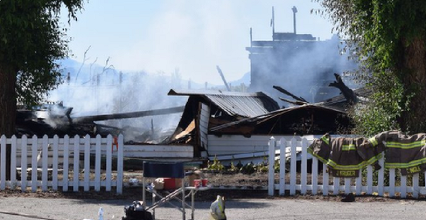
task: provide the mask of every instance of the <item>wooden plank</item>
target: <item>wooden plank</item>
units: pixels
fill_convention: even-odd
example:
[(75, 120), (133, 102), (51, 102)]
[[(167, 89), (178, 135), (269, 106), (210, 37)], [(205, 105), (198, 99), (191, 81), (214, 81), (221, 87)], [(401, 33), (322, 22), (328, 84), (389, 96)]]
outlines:
[[(209, 148), (208, 155), (217, 155), (238, 154), (250, 152), (267, 151), (267, 140), (267, 136), (252, 136), (251, 138), (247, 138), (243, 136), (233, 135), (235, 136), (230, 136), (218, 138), (213, 136), (209, 136)], [(283, 136), (281, 137), (288, 141), (292, 139), (288, 139), (294, 136)], [(301, 146), (301, 141), (296, 142), (299, 147)], [(300, 137), (297, 137), (296, 140), (301, 140)]]
[[(296, 191), (296, 179), (297, 175), (296, 170), (296, 160), (291, 160), (290, 163), (291, 164), (290, 169), (290, 195), (295, 195)], [(291, 142), (291, 158), (296, 158), (296, 139), (292, 139)]]
[(12, 136), (11, 141), (11, 160), (10, 171), (11, 189), (14, 190), (15, 190), (17, 185), (16, 172), (16, 156), (17, 144), (17, 140), (16, 136)]
[(124, 145), (124, 153), (129, 152), (193, 152), (193, 146), (189, 145)]
[[(212, 135), (208, 135), (209, 142), (210, 141), (240, 141), (245, 139), (257, 142), (258, 141), (263, 141), (264, 144), (267, 144), (268, 140), (269, 142), (270, 135), (253, 135), (249, 137), (246, 137), (242, 135), (223, 135), (219, 137), (219, 136)], [(287, 136), (288, 137), (293, 137), (291, 136)], [(287, 139), (290, 140), (291, 140), (291, 138)], [(286, 136), (282, 136), (282, 137), (286, 137)], [(281, 136), (279, 137), (281, 138)]]
[(220, 147), (216, 146), (210, 146), (209, 151), (209, 155), (213, 155), (217, 154), (218, 155), (222, 155), (236, 153), (258, 152), (261, 151), (268, 151), (268, 147), (267, 145), (261, 146), (249, 145), (249, 142), (247, 145), (235, 146), (237, 145), (232, 146), (232, 145), (225, 146), (225, 145)]
[(47, 139), (48, 139), (47, 135), (45, 135), (43, 136), (42, 153), (42, 191), (47, 191), (48, 173), (48, 147), (49, 147)]
[(356, 195), (361, 195), (362, 189), (363, 188), (362, 181), (362, 172), (360, 169), (358, 177), (356, 179), (356, 190), (355, 188), (356, 192), (355, 191)]
[(333, 177), (333, 195), (337, 195), (339, 194), (340, 182), (340, 177)]
[(415, 173), (414, 175), (413, 173), (412, 180), (413, 196), (414, 198), (418, 198), (419, 196), (419, 173)]
[(90, 139), (91, 139), (89, 135), (86, 135), (84, 139), (85, 139), (85, 143), (84, 160), (84, 191), (89, 191), (90, 183), (90, 171), (91, 173), (90, 166)]
[(306, 194), (307, 176), (307, 153), (308, 143), (306, 139), (302, 139), (302, 151), (301, 158), (302, 156), (301, 163), (301, 194), (304, 195)]
[[(212, 160), (215, 158), (216, 158), (220, 161), (232, 160), (245, 159), (255, 158), (260, 157), (264, 157), (268, 156), (269, 153), (266, 151), (262, 151), (260, 152), (242, 153), (243, 154), (220, 155), (210, 156), (209, 159)], [(279, 154), (279, 150), (275, 150), (274, 156), (275, 155)]]
[(73, 169), (73, 183), (72, 181), (73, 186), (73, 190), (74, 192), (78, 192), (79, 184), (79, 154), (80, 156), (79, 149), (79, 144), (80, 146), (79, 138), (80, 140), (79, 136), (76, 135), (74, 138), (74, 148), (73, 154), (74, 152), (73, 164), (74, 162)]
[[(24, 135), (22, 138), (21, 146), (22, 152), (21, 154), (23, 158), (21, 160), (21, 166), (22, 170), (27, 170), (27, 136)], [(27, 182), (27, 172), (21, 172), (21, 190), (22, 192), (26, 192)]]
[(69, 172), (69, 140), (70, 140), (68, 135), (66, 135), (63, 140), (64, 140), (64, 154), (63, 159), (64, 157), (63, 170), (62, 188), (62, 190), (65, 192), (69, 191), (68, 190), (69, 182), (68, 178)]
[[(59, 146), (63, 146), (64, 142), (64, 138), (60, 138), (59, 141)], [(97, 139), (93, 138), (90, 141), (91, 146), (96, 144), (96, 140)], [(54, 138), (48, 138), (48, 144), (53, 144), (54, 140)], [(37, 139), (37, 143), (40, 147), (43, 142), (43, 140), (41, 139)], [(85, 144), (84, 139), (80, 138), (78, 141), (81, 144)], [(104, 143), (108, 142), (107, 141), (107, 138), (101, 138), (101, 142)], [(76, 141), (73, 137), (71, 140), (70, 138), (70, 144), (74, 144), (75, 140)], [(11, 139), (9, 137), (6, 142), (9, 144), (11, 143)], [(18, 139), (18, 144), (21, 144), (22, 139)]]
[(100, 186), (101, 178), (100, 180), (101, 168), (101, 139), (100, 141), (101, 136), (99, 135), (97, 135), (96, 138), (97, 143), (96, 144), (95, 165), (95, 178), (94, 182), (95, 186), (95, 191), (100, 191)]
[[(112, 172), (112, 153), (110, 150), (106, 150), (106, 186), (106, 191), (111, 191)], [(107, 145), (112, 145), (113, 142), (112, 137), (111, 135), (108, 135), (107, 140)], [(121, 147), (120, 145), (119, 147)]]
[(126, 153), (123, 152), (124, 157), (131, 158), (192, 158), (193, 156), (193, 154), (192, 153), (184, 152), (124, 152)]
[(405, 176), (401, 175), (401, 186), (400, 188), (401, 198), (406, 198), (407, 194), (407, 176)]
[(52, 146), (53, 148), (53, 159), (52, 166), (53, 170), (52, 171), (52, 189), (56, 191), (58, 188), (58, 162), (58, 148), (59, 138), (56, 134), (53, 139), (54, 139)]
[[(285, 194), (286, 184), (285, 178), (286, 174), (286, 166), (285, 168), (286, 162), (286, 155), (284, 154), (280, 154), (280, 171), (279, 190), (279, 195), (281, 195), (281, 196)], [(283, 138), (281, 138), (280, 141), (280, 150), (281, 152), (285, 152), (288, 144), (287, 145), (287, 141)], [(276, 154), (275, 152), (272, 153)]]
[(274, 137), (271, 137), (269, 142), (269, 146), (268, 165), (268, 195), (270, 196), (274, 196), (274, 190), (275, 192), (274, 186), (275, 182), (273, 164), (274, 164), (275, 154), (275, 148), (276, 142)]
[(315, 195), (318, 193), (318, 159), (315, 157), (313, 157), (312, 160), (312, 180), (311, 178), (312, 186), (312, 194)]
[(217, 139), (215, 140), (209, 139), (209, 147), (212, 146), (237, 146), (246, 145), (247, 143), (251, 144), (248, 146), (267, 146), (267, 144), (268, 140), (267, 139), (265, 144), (265, 140), (253, 140), (245, 138), (240, 138), (242, 139), (235, 139), (231, 140), (225, 139)]
[(379, 196), (383, 196), (384, 194), (384, 153), (382, 153), (382, 156), (380, 160), (379, 159), (379, 164), (382, 168), (379, 170), (378, 171), (378, 194)]
[(0, 188), (1, 190), (5, 190), (6, 186), (6, 136), (4, 135), (1, 136), (0, 145), (0, 159), (1, 157), (0, 164), (1, 162), (0, 169), (1, 167), (0, 174), (0, 182), (1, 180)]
[(38, 183), (37, 174), (37, 170), (38, 166), (37, 161), (37, 138), (38, 137), (34, 136), (32, 138), (32, 167), (31, 176), (31, 184), (32, 192), (36, 192), (37, 190), (37, 181)]
[(323, 164), (323, 191), (322, 189), (323, 193), (324, 196), (328, 195), (329, 191), (329, 175), (327, 171), (327, 166), (324, 162)]
[(345, 187), (345, 194), (347, 194), (351, 193), (351, 178), (346, 177), (345, 179), (344, 177), (345, 184), (344, 189)]
[(373, 191), (373, 175), (372, 166), (370, 165), (368, 166), (367, 167), (367, 193), (368, 195), (372, 195)]
[(80, 122), (78, 123), (89, 122), (98, 121), (102, 121), (112, 119), (120, 119), (133, 118), (149, 116), (160, 115), (170, 114), (175, 113), (179, 113), (183, 112), (184, 108), (183, 106), (178, 106), (180, 107), (175, 107), (160, 109), (132, 112), (125, 113), (107, 114), (103, 115), (85, 116), (75, 118), (73, 119)]
[(117, 167), (117, 178), (115, 182), (117, 183), (116, 190), (117, 194), (122, 194), (123, 176), (123, 147), (122, 147), (124, 143), (123, 136), (121, 133), (118, 138), (119, 148), (118, 152)]
[(395, 195), (395, 169), (389, 169), (389, 197), (394, 197)]

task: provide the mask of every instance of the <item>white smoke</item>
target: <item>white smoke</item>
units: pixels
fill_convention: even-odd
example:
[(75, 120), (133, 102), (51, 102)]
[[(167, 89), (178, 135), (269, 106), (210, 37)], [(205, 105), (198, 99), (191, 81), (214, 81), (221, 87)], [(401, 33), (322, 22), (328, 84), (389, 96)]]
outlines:
[[(251, 90), (256, 91), (264, 91), (277, 101), (279, 97), (289, 98), (272, 87), (279, 86), (299, 97), (303, 97), (306, 101), (313, 102), (324, 101), (325, 98), (329, 98), (337, 95), (341, 92), (337, 88), (331, 87), (327, 87), (329, 83), (335, 80), (334, 73), (341, 74), (346, 71), (351, 71), (356, 68), (356, 64), (345, 55), (341, 55), (339, 47), (340, 43), (339, 39), (336, 37), (330, 40), (320, 41), (288, 41), (277, 48), (262, 55), (262, 59), (255, 59), (254, 74), (259, 73), (251, 80)], [(318, 88), (327, 89), (328, 95), (319, 100), (317, 94)]]
[[(187, 97), (167, 96), (168, 91), (173, 88), (179, 88), (183, 83), (179, 77), (178, 70), (173, 73), (168, 74), (164, 73), (150, 74), (143, 71), (130, 73), (120, 72), (111, 67), (107, 68), (97, 65), (88, 64), (82, 65), (70, 60), (66, 60), (62, 62), (64, 69), (65, 82), (56, 89), (50, 93), (48, 99), (55, 101), (62, 101), (64, 106), (73, 108), (71, 118), (106, 114), (123, 113), (152, 110), (182, 106), (185, 105)], [(102, 122), (96, 122), (107, 125), (121, 127), (130, 127), (137, 128), (140, 134), (153, 128), (159, 132), (164, 130), (169, 131), (176, 127), (180, 119), (181, 113), (172, 113), (174, 114), (115, 120), (110, 120)], [(71, 77), (67, 80), (68, 71)]]

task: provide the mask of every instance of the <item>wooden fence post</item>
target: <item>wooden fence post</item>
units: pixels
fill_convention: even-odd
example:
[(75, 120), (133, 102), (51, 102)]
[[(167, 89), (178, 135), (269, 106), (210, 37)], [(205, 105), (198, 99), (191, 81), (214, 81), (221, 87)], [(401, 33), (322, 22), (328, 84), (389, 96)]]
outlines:
[(26, 192), (27, 184), (27, 157), (28, 159), (27, 153), (28, 147), (27, 140), (27, 136), (24, 135), (22, 138), (21, 145), (21, 190), (22, 192)]
[(16, 172), (17, 172), (16, 167), (16, 163), (17, 163), (16, 159), (17, 143), (17, 138), (14, 134), (11, 139), (11, 149), (10, 168), (10, 177), (11, 189), (15, 190), (17, 185)]
[(79, 151), (80, 139), (78, 135), (75, 135), (74, 140), (74, 147), (73, 170), (73, 190), (74, 192), (78, 192), (79, 184)]
[(111, 135), (108, 135), (107, 138), (106, 156), (106, 191), (111, 191), (112, 172), (112, 153), (110, 149), (109, 151), (109, 147), (112, 146), (113, 142), (113, 139)]
[(32, 192), (36, 192), (37, 190), (38, 178), (37, 174), (38, 170), (38, 165), (37, 161), (38, 151), (37, 136), (34, 135), (32, 138), (31, 151), (32, 149), (31, 172), (31, 186)]
[(296, 191), (296, 180), (297, 176), (296, 161), (296, 150), (297, 140), (293, 137), (291, 140), (291, 150), (290, 169), (290, 195), (295, 195)]
[(280, 141), (280, 168), (279, 187), (279, 195), (283, 195), (285, 194), (286, 182), (285, 175), (286, 177), (286, 166), (285, 168), (286, 162), (286, 153), (287, 141), (285, 138), (281, 138)]
[(6, 172), (7, 168), (6, 163), (6, 146), (7, 140), (5, 135), (3, 135), (1, 136), (0, 145), (0, 175), (1, 173), (0, 178), (1, 183), (0, 186), (0, 190), (4, 190), (6, 187)]
[(47, 191), (47, 185), (48, 187), (47, 181), (48, 183), (48, 156), (49, 158), (48, 149), (49, 145), (48, 144), (48, 139), (47, 135), (45, 135), (43, 136), (42, 147), (42, 191)]
[(68, 135), (65, 135), (64, 140), (64, 149), (63, 169), (63, 185), (62, 189), (65, 193), (66, 192), (68, 191), (69, 183), (69, 177), (68, 179), (69, 173), (69, 146), (70, 140)]
[(123, 158), (124, 138), (122, 134), (120, 134), (118, 138), (118, 142), (119, 146), (118, 148), (117, 163), (117, 194), (122, 194), (123, 178)]
[(90, 187), (90, 148), (90, 143), (91, 137), (88, 135), (86, 135), (84, 139), (85, 144), (84, 145), (84, 191), (89, 191)]
[(274, 176), (275, 170), (274, 172), (275, 153), (275, 138), (273, 137), (271, 137), (268, 144), (269, 144), (269, 148), (268, 153), (269, 151), (268, 162), (268, 194), (269, 196), (273, 196), (274, 194), (274, 188), (275, 180)]
[[(96, 144), (95, 153), (96, 151), (95, 158), (95, 182), (94, 180), (95, 186), (95, 191), (100, 191), (101, 183), (101, 144), (101, 136), (98, 134), (96, 137)], [(108, 145), (106, 149), (108, 152)]]

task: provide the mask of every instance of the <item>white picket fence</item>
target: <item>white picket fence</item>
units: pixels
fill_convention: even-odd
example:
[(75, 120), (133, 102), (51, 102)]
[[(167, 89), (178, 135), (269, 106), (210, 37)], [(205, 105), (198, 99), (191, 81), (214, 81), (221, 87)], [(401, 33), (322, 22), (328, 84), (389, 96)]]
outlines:
[[(30, 139), (25, 136), (18, 138), (14, 136), (7, 138), (3, 135), (0, 140), (0, 190), (4, 190), (7, 188), (15, 190), (20, 188), (23, 191), (27, 191), (29, 186), (33, 193), (40, 189), (45, 192), (50, 189), (56, 191), (61, 190), (65, 192), (71, 187), (73, 191), (78, 191), (81, 186), (85, 192), (93, 189), (99, 192), (103, 186), (107, 192), (111, 190), (115, 186), (117, 194), (122, 194), (123, 172), (123, 137), (121, 134), (117, 139), (118, 147), (112, 148), (113, 144), (113, 137), (110, 135), (104, 138), (99, 135), (92, 139), (89, 135), (82, 138), (78, 136), (71, 138), (67, 136), (60, 138), (56, 136), (49, 138), (46, 136), (39, 138), (35, 136)], [(10, 180), (6, 180), (6, 145), (11, 145), (11, 153)], [(112, 166), (113, 159), (117, 160), (117, 169), (113, 171)], [(94, 163), (89, 160), (94, 157)], [(20, 178), (16, 177), (20, 171)], [(94, 168), (90, 165), (94, 164)]]
[[(308, 174), (308, 156), (307, 149), (312, 142), (304, 138), (300, 142), (293, 138), (290, 140), (283, 138), (277, 140), (271, 136), (269, 143), (269, 152), (268, 195), (273, 196), (276, 190), (278, 190), (279, 195), (284, 195), (287, 190), (290, 195), (294, 195), (298, 192), (303, 195), (310, 193), (314, 195), (321, 193), (324, 195), (333, 195), (353, 193), (358, 196), (362, 194), (406, 198), (409, 194), (414, 198), (418, 198), (426, 193), (426, 187), (423, 185), (419, 186), (420, 182), (425, 182), (418, 173), (411, 176), (413, 177), (402, 176), (397, 180), (396, 169), (389, 169), (388, 179), (385, 180), (384, 161), (383, 157), (379, 160), (379, 164), (382, 168), (375, 175), (372, 166), (366, 167), (367, 173), (363, 178), (361, 171), (358, 178), (350, 178), (330, 177), (326, 170), (326, 165), (322, 165), (322, 172), (318, 174), (318, 159), (312, 156), (312, 172)], [(290, 148), (291, 153), (290, 162), (290, 170), (286, 173), (285, 163), (280, 163), (280, 169), (278, 177), (276, 179), (273, 167), (275, 160), (285, 161), (285, 154), (280, 154), (277, 156), (276, 151), (282, 152), (286, 152), (286, 148)], [(300, 172), (296, 172), (297, 158), (301, 158)], [(296, 147), (302, 147), (301, 155), (296, 155)], [(390, 183), (385, 185), (386, 182)]]

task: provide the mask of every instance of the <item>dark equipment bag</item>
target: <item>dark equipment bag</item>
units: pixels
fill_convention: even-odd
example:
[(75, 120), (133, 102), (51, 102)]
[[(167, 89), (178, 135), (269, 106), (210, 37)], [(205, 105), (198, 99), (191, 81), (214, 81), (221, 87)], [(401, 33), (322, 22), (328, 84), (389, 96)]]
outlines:
[(122, 218), (122, 220), (153, 220), (152, 215), (151, 213), (143, 209), (141, 202), (137, 201), (132, 201), (134, 202), (130, 205), (124, 207), (125, 217)]

